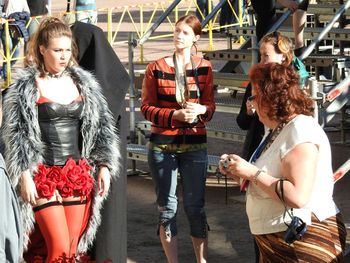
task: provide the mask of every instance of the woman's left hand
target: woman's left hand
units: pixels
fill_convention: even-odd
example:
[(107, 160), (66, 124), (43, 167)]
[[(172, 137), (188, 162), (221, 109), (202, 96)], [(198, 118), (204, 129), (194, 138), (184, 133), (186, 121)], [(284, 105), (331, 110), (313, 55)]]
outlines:
[(190, 102), (186, 102), (186, 109), (191, 111), (196, 116), (200, 115), (205, 114), (207, 110), (206, 106), (196, 103)]
[(98, 186), (99, 192), (98, 192), (101, 197), (103, 197), (108, 193), (110, 186), (110, 173), (108, 168), (103, 166), (99, 168), (98, 177)]

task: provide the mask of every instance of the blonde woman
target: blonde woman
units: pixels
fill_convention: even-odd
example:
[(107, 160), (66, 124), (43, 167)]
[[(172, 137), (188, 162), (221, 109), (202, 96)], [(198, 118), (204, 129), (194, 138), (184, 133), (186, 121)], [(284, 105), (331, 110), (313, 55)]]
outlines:
[(99, 85), (91, 74), (75, 65), (76, 52), (70, 28), (57, 18), (49, 17), (43, 19), (30, 45), (28, 55), (31, 65), (19, 73), (15, 83), (9, 88), (4, 101), (5, 122), (4, 133), (6, 148), (5, 154), (10, 178), (20, 195), (25, 235), (24, 246), (28, 247), (30, 235), (36, 222), (44, 238), (47, 251), (44, 255), (33, 255), (33, 257), (42, 256), (46, 263), (63, 260), (73, 260), (86, 251), (92, 243), (100, 220), (100, 210), (103, 199), (107, 196), (110, 185), (110, 177), (118, 175), (119, 163), (118, 139), (115, 129), (114, 120), (101, 93)]

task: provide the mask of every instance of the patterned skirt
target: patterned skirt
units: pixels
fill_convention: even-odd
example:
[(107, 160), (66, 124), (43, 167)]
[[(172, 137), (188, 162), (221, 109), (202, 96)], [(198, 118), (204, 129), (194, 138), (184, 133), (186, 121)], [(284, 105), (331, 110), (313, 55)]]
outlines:
[(289, 245), (284, 240), (285, 232), (281, 232), (254, 236), (260, 251), (260, 263), (309, 262), (315, 262), (319, 263), (324, 262), (341, 262), (343, 258), (343, 253), (346, 241), (346, 229), (343, 223), (342, 217), (340, 213), (335, 216), (333, 216), (321, 222), (312, 214), (312, 224), (308, 226), (306, 233), (303, 235), (302, 239)]

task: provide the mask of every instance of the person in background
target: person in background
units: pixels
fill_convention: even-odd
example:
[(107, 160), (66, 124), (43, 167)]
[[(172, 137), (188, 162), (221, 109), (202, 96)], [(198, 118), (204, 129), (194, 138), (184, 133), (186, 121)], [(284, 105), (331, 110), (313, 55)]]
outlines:
[[(28, 32), (26, 28), (26, 24), (29, 19), (30, 15), (30, 11), (28, 6), (26, 0), (4, 0), (3, 5), (3, 13), (2, 17), (9, 20), (9, 37), (8, 39), (10, 54), (12, 54), (11, 61), (11, 68), (16, 62), (16, 58), (18, 58), (20, 54), (20, 45), (19, 38), (23, 38), (26, 43), (29, 38)], [(6, 41), (7, 36), (6, 35), (4, 23), (0, 31), (0, 35), (4, 52), (5, 55), (7, 46)], [(3, 65), (1, 71), (1, 76), (5, 81), (7, 78), (7, 63), (3, 61)]]
[(47, 6), (48, 14), (51, 15), (52, 4), (52, 0), (47, 0)]
[[(234, 11), (235, 10), (237, 17), (238, 15), (238, 5), (239, 0), (229, 0), (224, 3), (221, 9), (219, 21), (220, 27), (220, 32), (222, 33), (228, 30), (228, 28), (221, 28), (222, 26), (229, 25), (236, 23), (236, 18), (230, 6), (231, 3), (231, 5)], [(229, 5), (229, 3), (228, 1), (230, 1), (230, 3)]]
[(205, 18), (209, 13), (208, 4), (208, 0), (197, 0), (197, 2), (196, 15), (200, 22), (202, 22), (203, 18)]
[(256, 0), (251, 0), (252, 6), (256, 14), (257, 23), (256, 24), (256, 28), (257, 42), (259, 42), (262, 38), (268, 31), (277, 19), (276, 12), (276, 3), (277, 3), (289, 9), (293, 14), (293, 27), (295, 43), (295, 54), (298, 58), (302, 53), (304, 45), (304, 40), (303, 36), (306, 19), (306, 12), (309, 4), (309, 0), (304, 0), (298, 5), (296, 1), (292, 0), (270, 0), (266, 1)]
[(176, 213), (177, 215), (178, 200), (176, 192), (177, 186), (178, 172), (181, 176), (183, 187), (183, 197), (184, 209), (190, 224), (190, 232), (197, 262), (207, 262), (208, 224), (204, 208), (205, 202), (205, 188), (208, 158), (207, 154), (206, 133), (205, 123), (211, 120), (215, 109), (212, 68), (210, 62), (198, 56), (192, 54), (192, 49), (201, 36), (201, 25), (199, 19), (194, 15), (188, 15), (180, 18), (175, 25), (174, 40), (175, 52), (171, 55), (157, 60), (147, 66), (142, 88), (142, 97), (141, 110), (145, 118), (152, 122), (151, 133), (148, 156), (148, 162), (155, 186), (159, 215), (159, 224), (158, 231), (168, 262), (178, 262)]
[(333, 200), (333, 190), (334, 186), (331, 159), (331, 150), (328, 138), (322, 128), (313, 117), (314, 103), (307, 93), (300, 89), (298, 75), (293, 68), (275, 63), (264, 64), (260, 63), (253, 66), (249, 73), (249, 78), (253, 87), (250, 100), (256, 110), (260, 120), (269, 130), (255, 152), (249, 162), (234, 154), (225, 154), (221, 156), (219, 171), (234, 179), (241, 184), (241, 189), (247, 190), (246, 197), (246, 208), (250, 229), (260, 250), (260, 262), (341, 262), (343, 258), (343, 252), (345, 248), (346, 230), (340, 213)]
[[(76, 66), (76, 48), (72, 38), (71, 29), (58, 18), (47, 17), (42, 20), (28, 47), (28, 67), (18, 73), (16, 81), (10, 87), (4, 99), (4, 130), (5, 156), (9, 174), (12, 183), (20, 194), (19, 198), (25, 233), (24, 248), (28, 247), (35, 222), (45, 240), (46, 254), (43, 259), (48, 263), (59, 261), (66, 262), (81, 257), (91, 245), (101, 219), (100, 210), (109, 190), (111, 177), (117, 176), (119, 172), (120, 153), (118, 149), (119, 139), (116, 132), (115, 123), (99, 85), (94, 77), (88, 72)], [(38, 255), (33, 255), (32, 259), (26, 261), (38, 260)]]
[[(247, 132), (243, 147), (242, 157), (248, 161), (260, 143), (265, 133), (265, 129), (264, 124), (260, 121), (252, 102), (248, 99), (251, 97), (252, 87), (250, 82), (245, 91), (245, 92), (239, 114), (237, 116), (236, 121), (239, 127), (243, 130), (247, 130)], [(278, 32), (274, 32), (263, 37), (260, 43), (260, 63), (263, 64), (274, 62), (284, 65), (288, 67), (293, 67), (293, 44), (291, 40)], [(256, 262), (259, 262), (259, 250), (255, 243)]]
[[(28, 31), (30, 36), (33, 35), (33, 34), (37, 29), (41, 20), (41, 18), (39, 17), (47, 15), (49, 13), (48, 6), (48, 1), (46, 0), (27, 0), (27, 3), (30, 10), (31, 17), (33, 18), (30, 23), (28, 27)], [(39, 16), (38, 17), (38, 18), (35, 17)]]
[[(110, 109), (117, 121), (117, 129), (119, 133), (120, 140), (119, 149), (122, 155), (122, 160), (120, 163), (120, 174), (126, 175), (126, 156), (128, 124), (126, 118), (125, 96), (127, 92), (130, 82), (128, 73), (110, 44), (107, 39), (102, 29), (94, 25), (77, 21), (72, 26), (73, 35), (78, 48), (78, 64), (85, 69), (93, 73), (100, 84)], [(97, 232), (94, 244), (93, 252), (91, 257), (98, 262), (104, 262), (109, 259), (112, 262), (125, 262), (127, 257), (126, 210), (126, 200), (127, 180), (126, 176), (120, 176), (111, 181), (111, 187), (109, 196), (103, 207), (101, 224)]]
[(97, 24), (97, 18), (98, 20), (97, 13), (97, 9), (96, 0), (75, 0), (74, 3), (74, 9), (76, 13), (76, 21), (84, 22), (86, 23)]
[[(264, 125), (260, 122), (252, 103), (248, 99), (251, 95), (252, 87), (250, 83), (247, 87), (243, 98), (241, 108), (236, 120), (240, 128), (244, 130), (248, 130), (244, 144), (242, 156), (244, 159), (249, 160), (251, 156), (259, 144), (265, 132)], [(264, 64), (273, 62), (292, 67), (293, 61), (293, 46), (292, 41), (287, 37), (277, 32), (266, 35), (261, 41), (260, 46), (260, 63)]]
[[(19, 205), (16, 193), (11, 185), (7, 174), (5, 162), (3, 158), (2, 153), (0, 153), (0, 207), (3, 212), (0, 218), (0, 262), (9, 262), (13, 263), (20, 262), (22, 255), (23, 229), (21, 223), (21, 218)], [(2, 92), (0, 92), (0, 127), (2, 122)]]

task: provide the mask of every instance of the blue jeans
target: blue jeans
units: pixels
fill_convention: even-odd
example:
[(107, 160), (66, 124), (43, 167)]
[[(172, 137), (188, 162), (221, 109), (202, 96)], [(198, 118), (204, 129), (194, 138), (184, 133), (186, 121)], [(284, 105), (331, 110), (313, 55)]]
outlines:
[(178, 203), (177, 192), (177, 177), (179, 171), (183, 186), (183, 197), (184, 209), (190, 224), (190, 235), (197, 238), (206, 238), (208, 228), (206, 216), (204, 208), (205, 200), (205, 185), (207, 173), (207, 149), (190, 152), (180, 153), (174, 153), (161, 151), (149, 150), (148, 154), (148, 160), (150, 169), (155, 186), (159, 215), (159, 226), (162, 225), (164, 227), (166, 235), (170, 237), (177, 235), (177, 228), (176, 219)]
[(96, 11), (92, 11), (90, 12), (81, 12), (76, 14), (76, 21), (78, 21), (91, 24), (97, 24), (97, 13)]
[[(19, 43), (19, 39), (17, 38), (15, 38), (9, 37), (9, 45), (10, 53), (12, 53), (15, 46)], [(6, 37), (5, 30), (1, 30), (0, 32), (2, 45), (3, 45), (3, 51), (6, 56)], [(7, 73), (6, 64), (4, 61), (3, 66), (1, 72), (1, 77), (4, 79), (8, 78), (7, 77)], [(19, 46), (17, 46), (12, 56), (12, 59), (18, 58), (20, 54), (20, 51)], [(12, 67), (16, 62), (16, 60), (10, 62)]]
[(31, 36), (36, 32), (39, 27), (40, 21), (41, 23), (42, 18), (35, 18), (37, 19), (33, 19), (29, 25), (27, 29), (29, 34), (29, 36)]
[(208, 0), (197, 0), (198, 9), (196, 9), (196, 15), (201, 22), (202, 22), (203, 19), (201, 13), (199, 11), (200, 9), (204, 17), (205, 18), (208, 14)]

